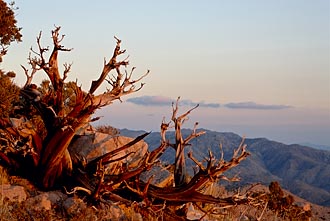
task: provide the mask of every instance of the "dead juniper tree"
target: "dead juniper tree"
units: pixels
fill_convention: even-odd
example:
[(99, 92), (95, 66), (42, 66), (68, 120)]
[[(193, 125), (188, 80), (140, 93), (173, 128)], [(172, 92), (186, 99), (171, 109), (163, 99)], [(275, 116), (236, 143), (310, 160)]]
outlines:
[[(146, 206), (144, 209), (151, 213), (155, 213), (151, 211), (162, 211), (172, 218), (181, 219), (175, 215), (177, 212), (177, 205), (187, 206), (190, 202), (194, 204), (202, 211), (204, 210), (197, 205), (201, 203), (213, 205), (208, 211), (204, 211), (204, 215), (213, 214), (219, 214), (221, 209), (243, 204), (258, 204), (258, 197), (252, 197), (248, 193), (236, 194), (226, 197), (215, 197), (203, 192), (203, 188), (222, 179), (236, 181), (238, 177), (229, 178), (224, 175), (225, 172), (236, 166), (249, 155), (243, 140), (237, 149), (235, 149), (232, 157), (229, 161), (225, 161), (222, 154), (219, 160), (215, 158), (212, 152), (209, 152), (209, 156), (205, 163), (200, 162), (193, 157), (193, 153), (189, 151), (188, 156), (184, 154), (184, 148), (189, 145), (190, 141), (199, 136), (203, 135), (206, 131), (197, 131), (198, 122), (196, 123), (191, 134), (184, 138), (181, 131), (183, 123), (188, 119), (188, 115), (199, 106), (198, 105), (178, 116), (179, 105), (180, 97), (176, 102), (172, 104), (172, 115), (170, 123), (163, 120), (160, 128), (161, 140), (159, 147), (147, 154), (144, 160), (136, 170), (125, 172), (125, 179), (122, 177), (119, 181), (125, 181), (126, 188), (140, 196)], [(152, 177), (145, 183), (139, 179), (140, 172), (135, 172), (148, 170), (164, 152), (168, 148), (173, 148), (176, 152), (174, 159), (174, 186), (168, 185), (165, 187), (160, 187), (151, 184)], [(186, 156), (195, 162), (199, 169), (197, 173), (192, 178), (188, 179), (186, 168)], [(165, 133), (174, 126), (175, 138), (173, 144), (168, 140)], [(107, 186), (104, 182), (104, 186)]]
[[(70, 175), (72, 171), (72, 160), (68, 148), (69, 145), (76, 132), (82, 127), (92, 121), (91, 117), (96, 109), (109, 105), (116, 100), (120, 100), (121, 97), (135, 92), (139, 90), (143, 87), (142, 82), (139, 87), (135, 85), (148, 74), (148, 72), (136, 80), (132, 80), (134, 68), (128, 73), (122, 74), (122, 67), (126, 67), (129, 64), (127, 58), (120, 60), (119, 56), (125, 53), (125, 50), (121, 50), (121, 40), (115, 37), (117, 43), (112, 56), (108, 62), (104, 60), (104, 67), (98, 79), (93, 81), (88, 92), (84, 92), (76, 83), (70, 85), (73, 92), (72, 97), (66, 97), (65, 94), (67, 89), (65, 80), (71, 69), (71, 64), (64, 64), (64, 72), (60, 73), (58, 61), (58, 54), (61, 52), (67, 52), (72, 50), (60, 45), (65, 36), (60, 34), (60, 27), (56, 27), (52, 32), (53, 47), (49, 58), (47, 58), (48, 47), (43, 47), (41, 43), (41, 31), (37, 39), (37, 49), (32, 49), (28, 59), (32, 70), (22, 66), (26, 75), (27, 80), (24, 86), (21, 90), (21, 95), (25, 100), (26, 106), (31, 105), (34, 109), (34, 113), (40, 116), (41, 121), (46, 131), (45, 137), (41, 137), (39, 133), (31, 132), (31, 141), (29, 158), (32, 159), (32, 163), (23, 165), (17, 159), (3, 155), (4, 159), (7, 163), (21, 167), (25, 167), (29, 164), (29, 170), (38, 181), (45, 188), (50, 188), (55, 184), (57, 180), (65, 175)], [(42, 93), (32, 81), (34, 76), (39, 71), (44, 71), (49, 79)], [(108, 82), (111, 88), (100, 94), (95, 94), (95, 92), (103, 82)], [(13, 127), (5, 130), (13, 136), (19, 136), (19, 131)], [(69, 100), (72, 103), (68, 109)], [(113, 70), (114, 74), (110, 75)]]
[(187, 118), (191, 111), (198, 107), (200, 105), (196, 105), (196, 106), (185, 113), (179, 116), (177, 116), (179, 100), (181, 98), (178, 98), (176, 104), (173, 103), (172, 106), (173, 107), (172, 116), (171, 120), (173, 121), (175, 129), (175, 143), (169, 145), (171, 146), (175, 149), (176, 153), (175, 158), (175, 167), (174, 176), (175, 186), (178, 186), (183, 185), (187, 183), (187, 174), (186, 167), (184, 150), (185, 146), (187, 146), (192, 139), (206, 133), (203, 131), (197, 133), (196, 130), (197, 122), (195, 125), (194, 132), (188, 137), (184, 139), (182, 135), (181, 130), (182, 125)]

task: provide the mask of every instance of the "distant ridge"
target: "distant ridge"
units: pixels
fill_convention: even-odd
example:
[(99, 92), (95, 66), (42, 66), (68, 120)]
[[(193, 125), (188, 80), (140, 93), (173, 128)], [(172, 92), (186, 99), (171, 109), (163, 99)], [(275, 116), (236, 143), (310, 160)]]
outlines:
[(330, 151), (330, 146), (324, 145), (315, 144), (309, 143), (300, 143), (299, 145), (310, 147), (317, 149)]
[[(244, 140), (251, 155), (237, 167), (230, 171), (229, 177), (238, 174), (242, 181), (233, 185), (244, 185), (259, 182), (268, 186), (270, 182), (275, 180), (280, 182), (282, 187), (299, 196), (313, 203), (324, 206), (330, 206), (330, 152), (296, 144), (288, 145), (278, 142), (269, 140), (265, 138), (252, 138)], [(222, 144), (226, 159), (230, 158), (234, 149), (242, 142), (242, 137), (234, 133), (228, 132), (220, 132), (205, 130), (206, 134), (197, 138), (191, 142), (191, 146), (188, 147), (186, 151), (192, 150), (195, 158), (202, 160), (207, 154), (208, 149), (212, 150), (216, 157), (220, 157), (220, 151), (219, 144)], [(160, 137), (159, 132), (153, 132), (144, 139), (148, 144), (150, 149), (154, 149), (159, 145)], [(170, 147), (162, 156), (161, 160), (173, 163), (174, 159), (174, 151)], [(135, 131), (127, 129), (122, 129), (119, 134), (136, 137), (145, 131)], [(190, 168), (189, 173), (193, 173), (192, 167), (196, 165), (187, 157), (187, 168)], [(167, 137), (170, 141), (174, 141), (174, 131), (168, 131)], [(182, 132), (184, 137), (189, 135), (192, 131), (189, 129), (183, 129)]]

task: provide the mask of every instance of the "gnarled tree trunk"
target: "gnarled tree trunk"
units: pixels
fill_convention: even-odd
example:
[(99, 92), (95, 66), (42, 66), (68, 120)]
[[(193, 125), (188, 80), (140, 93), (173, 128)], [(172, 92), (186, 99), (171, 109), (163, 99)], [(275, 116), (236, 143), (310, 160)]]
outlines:
[[(20, 93), (31, 102), (38, 111), (42, 119), (48, 134), (43, 141), (42, 146), (38, 151), (35, 159), (38, 163), (39, 178), (43, 187), (47, 188), (52, 187), (58, 178), (71, 172), (72, 168), (72, 164), (70, 155), (68, 151), (68, 147), (76, 132), (82, 127), (89, 123), (92, 115), (96, 109), (110, 104), (125, 95), (133, 93), (141, 89), (143, 84), (136, 88), (135, 84), (148, 74), (148, 72), (140, 78), (136, 80), (131, 79), (134, 68), (132, 69), (131, 73), (124, 76), (121, 72), (121, 67), (128, 65), (128, 60), (117, 61), (119, 56), (126, 51), (120, 49), (121, 41), (116, 37), (117, 43), (112, 56), (109, 62), (105, 62), (102, 72), (97, 80), (93, 81), (88, 93), (84, 92), (75, 83), (74, 92), (75, 102), (69, 110), (65, 110), (67, 97), (64, 96), (65, 92), (65, 81), (72, 65), (64, 64), (64, 70), (62, 78), (59, 69), (57, 56), (60, 51), (71, 51), (60, 44), (65, 35), (59, 36), (60, 27), (56, 27), (52, 32), (53, 46), (53, 50), (48, 60), (45, 59), (45, 53), (48, 49), (41, 46), (41, 31), (37, 39), (38, 49), (37, 51), (32, 50), (36, 57), (29, 57), (29, 63), (31, 64), (32, 70), (30, 74), (27, 68), (23, 67), (28, 80)], [(32, 83), (33, 75), (39, 70), (43, 70), (47, 75), (50, 81), (50, 84), (46, 94), (41, 94)], [(94, 95), (94, 93), (100, 85), (104, 82), (111, 71), (116, 71), (116, 75), (106, 81), (111, 85), (111, 89), (99, 95)]]

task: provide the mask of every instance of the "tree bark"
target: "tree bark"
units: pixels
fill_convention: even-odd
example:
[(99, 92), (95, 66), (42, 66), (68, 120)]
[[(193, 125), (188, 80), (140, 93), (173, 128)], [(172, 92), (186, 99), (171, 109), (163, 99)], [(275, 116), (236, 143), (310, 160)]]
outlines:
[[(68, 147), (75, 134), (80, 128), (89, 123), (91, 117), (95, 110), (99, 108), (110, 104), (115, 100), (119, 100), (122, 96), (136, 92), (142, 88), (143, 84), (136, 88), (135, 84), (145, 77), (149, 72), (135, 80), (131, 79), (134, 68), (132, 69), (131, 73), (124, 76), (121, 72), (120, 68), (128, 64), (127, 59), (118, 62), (118, 56), (126, 51), (120, 49), (120, 45), (121, 41), (116, 37), (117, 43), (112, 56), (108, 63), (105, 63), (99, 78), (92, 82), (89, 93), (85, 93), (76, 84), (75, 91), (75, 105), (67, 112), (65, 111), (64, 82), (71, 67), (71, 65), (64, 64), (65, 69), (62, 78), (58, 67), (58, 55), (59, 51), (69, 51), (72, 49), (66, 49), (60, 44), (65, 35), (59, 36), (60, 27), (56, 27), (52, 32), (53, 45), (53, 49), (48, 61), (45, 58), (45, 53), (48, 49), (41, 46), (41, 31), (37, 38), (38, 52), (31, 49), (35, 57), (28, 57), (33, 71), (29, 76), (27, 68), (23, 67), (25, 73), (27, 77), (26, 85), (21, 94), (31, 101), (34, 106), (38, 110), (47, 130), (47, 136), (43, 141), (43, 145), (40, 154), (40, 159), (38, 163), (39, 178), (43, 187), (48, 188), (52, 187), (58, 178), (66, 174), (70, 174), (72, 169), (72, 163)], [(43, 70), (47, 75), (51, 84), (50, 90), (48, 94), (37, 98), (32, 96), (33, 88), (30, 87), (33, 75), (39, 70)], [(95, 96), (94, 93), (101, 84), (105, 81), (107, 76), (112, 70), (116, 71), (117, 75), (111, 79), (106, 81), (113, 87), (104, 93)]]

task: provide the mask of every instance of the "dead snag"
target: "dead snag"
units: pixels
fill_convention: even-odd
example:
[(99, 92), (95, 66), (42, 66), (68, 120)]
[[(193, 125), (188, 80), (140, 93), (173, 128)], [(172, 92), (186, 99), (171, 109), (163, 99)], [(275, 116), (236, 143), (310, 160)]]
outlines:
[[(48, 60), (46, 54), (50, 48), (41, 46), (41, 31), (37, 38), (37, 50), (31, 49), (29, 60), (32, 70), (30, 74), (28, 69), (22, 66), (27, 77), (26, 83), (24, 87), (21, 91), (21, 95), (35, 107), (39, 114), (44, 124), (47, 131), (46, 136), (42, 141), (42, 146), (38, 163), (39, 178), (43, 187), (48, 188), (53, 186), (57, 179), (63, 175), (70, 175), (72, 170), (72, 162), (68, 147), (76, 132), (81, 128), (90, 122), (91, 116), (98, 108), (109, 105), (116, 100), (120, 100), (122, 96), (137, 92), (143, 87), (143, 83), (136, 88), (136, 84), (142, 80), (149, 72), (136, 79), (132, 79), (134, 67), (130, 73), (122, 74), (121, 68), (127, 66), (128, 62), (127, 58), (121, 61), (118, 57), (126, 51), (121, 49), (121, 40), (115, 37), (117, 42), (112, 56), (108, 62), (104, 62), (104, 66), (99, 78), (96, 80), (92, 81), (89, 92), (85, 92), (78, 86), (76, 82), (70, 82), (70, 88), (73, 92), (69, 98), (67, 94), (68, 90), (68, 83), (65, 81), (71, 68), (71, 64), (64, 64), (64, 70), (61, 75), (58, 63), (58, 58), (59, 52), (73, 50), (68, 49), (61, 45), (65, 35), (60, 35), (60, 27), (56, 27), (52, 32), (53, 48)], [(38, 70), (44, 71), (49, 79), (47, 90), (43, 90), (44, 94), (32, 84), (33, 77)], [(103, 93), (95, 95), (95, 92), (103, 82), (107, 82), (112, 87)], [(109, 80), (106, 78), (112, 70), (117, 74), (112, 75)], [(70, 108), (66, 103), (70, 100)]]
[(180, 98), (179, 96), (175, 104), (175, 106), (173, 102), (172, 104), (172, 115), (171, 120), (173, 121), (175, 129), (175, 143), (169, 145), (171, 146), (175, 149), (176, 153), (175, 158), (174, 172), (174, 176), (175, 186), (178, 186), (183, 185), (187, 183), (186, 165), (184, 152), (184, 148), (188, 145), (190, 140), (201, 135), (205, 133), (204, 131), (196, 132), (196, 127), (198, 123), (195, 124), (195, 128), (192, 134), (188, 137), (184, 139), (182, 135), (181, 130), (182, 125), (185, 121), (192, 110), (196, 109), (199, 105), (197, 104), (196, 106), (189, 110), (185, 113), (179, 116), (177, 116), (178, 108)]

